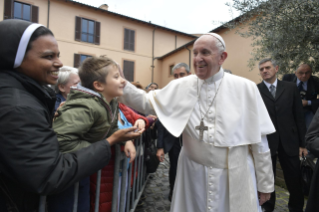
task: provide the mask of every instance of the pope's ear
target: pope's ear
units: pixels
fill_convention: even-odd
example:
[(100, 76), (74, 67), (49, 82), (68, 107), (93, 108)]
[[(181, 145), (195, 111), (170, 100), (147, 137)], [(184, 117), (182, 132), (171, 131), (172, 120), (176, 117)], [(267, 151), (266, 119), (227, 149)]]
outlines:
[(223, 52), (220, 56), (219, 65), (222, 65), (226, 59), (228, 55), (227, 52)]
[(104, 84), (98, 81), (94, 81), (93, 83), (93, 87), (95, 91), (100, 92), (102, 92), (104, 89)]

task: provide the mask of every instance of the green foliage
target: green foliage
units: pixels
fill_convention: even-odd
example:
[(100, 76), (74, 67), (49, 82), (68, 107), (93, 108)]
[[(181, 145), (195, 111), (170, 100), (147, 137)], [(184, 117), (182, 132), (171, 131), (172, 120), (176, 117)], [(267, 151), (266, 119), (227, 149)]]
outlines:
[[(244, 37), (251, 37), (253, 40), (252, 44), (253, 48), (252, 55), (248, 62), (250, 69), (253, 69), (257, 61), (267, 57), (271, 57), (278, 61), (280, 73), (286, 73), (294, 71), (299, 64), (304, 63), (310, 64), (313, 68), (313, 72), (319, 72), (319, 0), (233, 0), (232, 3), (227, 3), (228, 6), (239, 11), (242, 16), (230, 22), (225, 24), (225, 26), (232, 29), (235, 28), (237, 33)], [(241, 30), (248, 25), (248, 31)]]

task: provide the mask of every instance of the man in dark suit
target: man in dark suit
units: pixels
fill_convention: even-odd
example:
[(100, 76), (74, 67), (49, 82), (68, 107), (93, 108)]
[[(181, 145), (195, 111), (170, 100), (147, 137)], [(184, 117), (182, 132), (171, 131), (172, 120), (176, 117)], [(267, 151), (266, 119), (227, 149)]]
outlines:
[(283, 76), (283, 81), (287, 81), (292, 82), (296, 84), (299, 90), (301, 96), (304, 114), (306, 126), (307, 130), (308, 129), (313, 117), (317, 110), (319, 106), (319, 99), (317, 99), (317, 95), (319, 94), (319, 78), (315, 76), (312, 76), (312, 69), (310, 65), (306, 64), (301, 64), (295, 72), (295, 74), (287, 74)]
[[(178, 137), (175, 137), (169, 133), (167, 129), (161, 124), (160, 120), (156, 123), (158, 132), (157, 146), (158, 150), (157, 151), (157, 156), (159, 160), (159, 161), (163, 162), (164, 160), (164, 154), (168, 152), (170, 161), (170, 165), (169, 176), (170, 187), (169, 200), (171, 201), (174, 186), (177, 168), (178, 159), (181, 148), (182, 138), (182, 136)], [(184, 63), (179, 63), (173, 67), (173, 73), (174, 79), (176, 79), (184, 77), (189, 75), (190, 74), (190, 70), (188, 65)]]
[[(305, 135), (306, 129), (302, 109), (300, 94), (295, 84), (288, 82), (279, 81), (276, 76), (278, 70), (278, 66), (274, 60), (268, 58), (259, 62), (259, 68), (263, 81), (257, 85), (265, 104), (276, 130), (276, 132), (267, 136), (269, 147), (271, 152), (274, 176), (276, 175), (276, 160), (278, 155), (280, 164), (282, 168), (286, 185), (290, 194), (288, 206), (290, 212), (302, 212), (304, 203), (301, 180), (300, 163), (299, 156), (308, 154), (305, 148)], [(269, 201), (263, 204), (263, 211), (273, 211), (274, 209), (276, 198), (275, 192), (273, 192)]]

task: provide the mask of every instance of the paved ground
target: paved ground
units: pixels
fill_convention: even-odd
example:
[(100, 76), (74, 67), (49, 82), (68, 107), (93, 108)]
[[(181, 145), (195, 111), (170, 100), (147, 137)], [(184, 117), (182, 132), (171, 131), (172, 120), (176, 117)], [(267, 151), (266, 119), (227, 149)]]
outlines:
[[(169, 165), (169, 161), (166, 155), (164, 162), (159, 165), (157, 172), (151, 175), (149, 180), (146, 186), (142, 197), (135, 211), (138, 212), (168, 212), (170, 208), (170, 203), (168, 199), (169, 189), (168, 173)], [(277, 199), (276, 206), (274, 212), (289, 212), (287, 207), (289, 195), (288, 191), (280, 187), (276, 186)], [(305, 202), (306, 204), (306, 199)]]

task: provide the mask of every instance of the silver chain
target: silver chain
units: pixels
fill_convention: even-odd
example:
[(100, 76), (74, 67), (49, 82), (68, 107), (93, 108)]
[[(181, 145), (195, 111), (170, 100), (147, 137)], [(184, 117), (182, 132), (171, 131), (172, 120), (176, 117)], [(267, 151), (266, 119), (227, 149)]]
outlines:
[[(198, 101), (199, 108), (200, 114), (200, 118), (202, 122), (203, 120), (207, 114), (210, 108), (213, 104), (216, 97), (221, 86), (222, 82), (224, 78), (224, 72), (220, 83), (217, 90), (215, 95), (212, 101), (208, 107), (205, 113), (204, 112), (204, 116), (202, 116), (202, 114), (200, 106), (200, 101)], [(198, 99), (200, 99), (200, 91), (198, 89), (198, 77), (197, 80), (197, 91)]]

